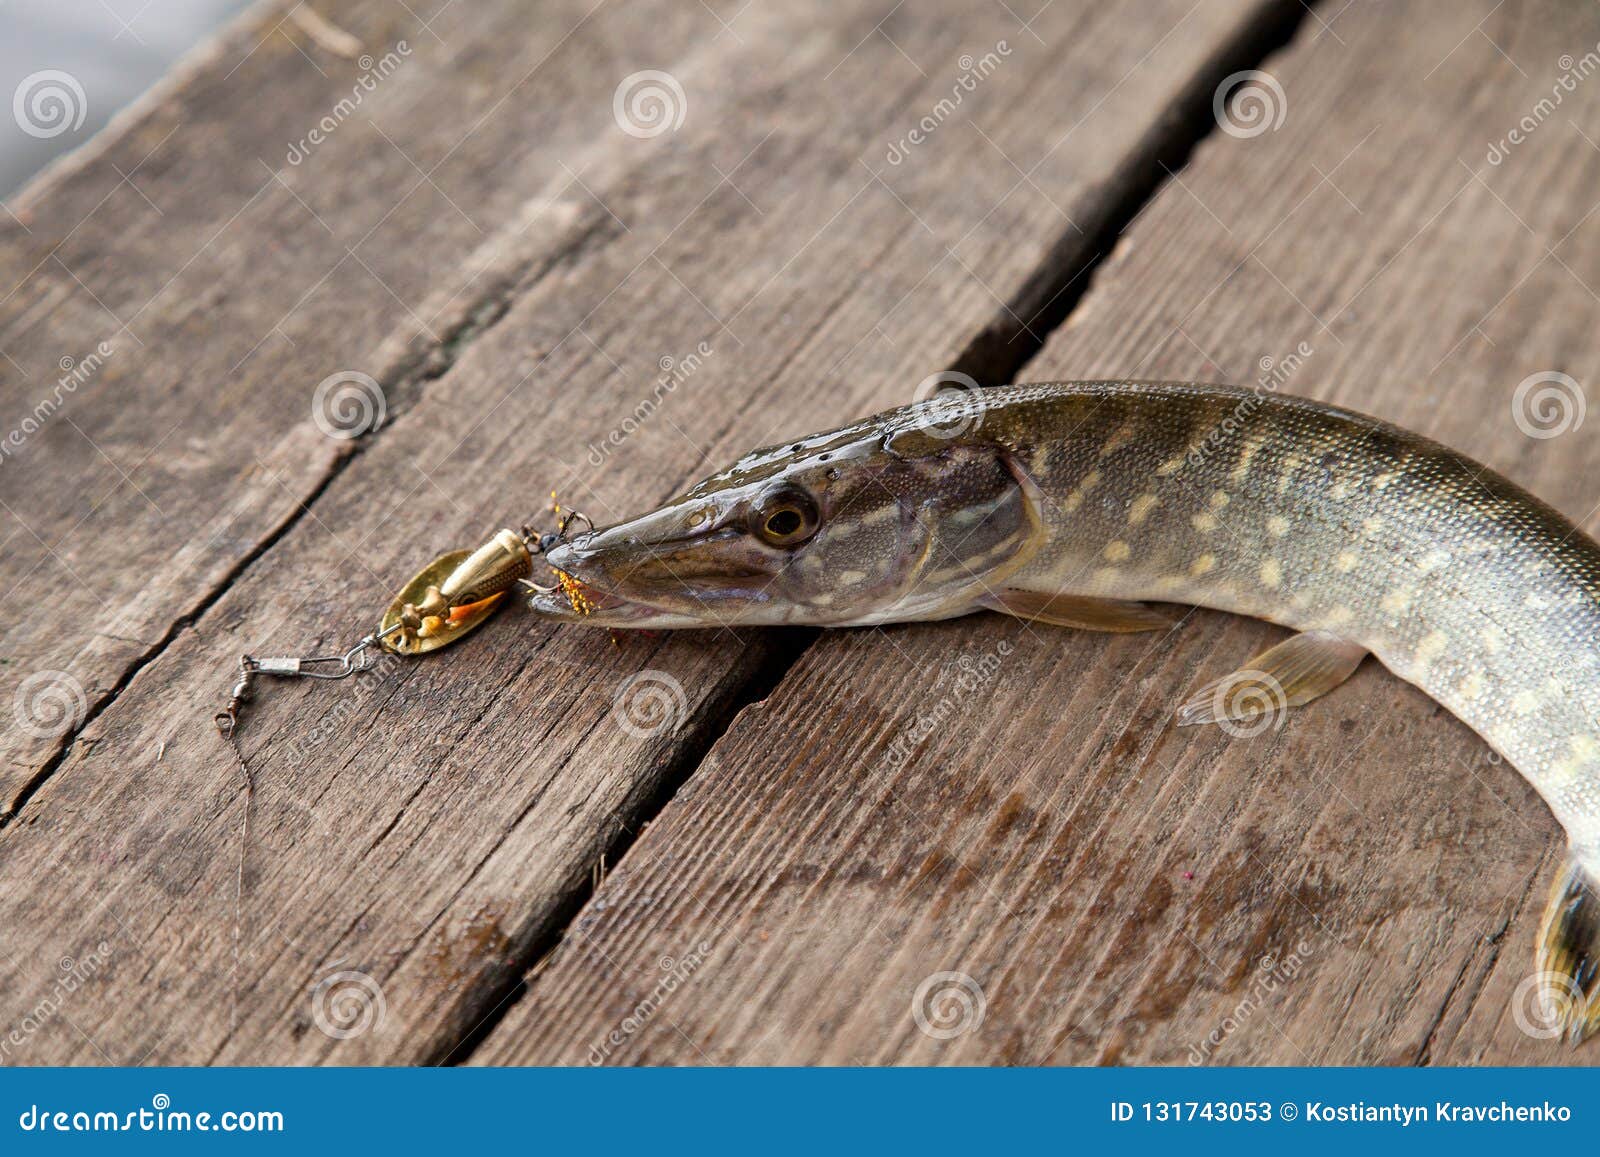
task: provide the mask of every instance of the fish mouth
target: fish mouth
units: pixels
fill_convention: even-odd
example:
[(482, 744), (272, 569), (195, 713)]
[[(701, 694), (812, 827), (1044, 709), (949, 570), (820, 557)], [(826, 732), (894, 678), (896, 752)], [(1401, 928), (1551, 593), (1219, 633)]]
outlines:
[(557, 583), (553, 589), (534, 588), (526, 604), (539, 617), (554, 621), (612, 628), (697, 628), (717, 625), (711, 615), (696, 616), (597, 587), (570, 573), (551, 567)]
[(528, 602), (530, 609), (542, 617), (564, 622), (577, 622), (603, 626), (624, 626), (638, 624), (661, 615), (664, 609), (630, 599), (592, 585), (565, 570), (549, 567), (556, 583), (553, 589), (535, 588)]
[(544, 618), (609, 627), (713, 627), (730, 625), (740, 604), (769, 602), (765, 592), (775, 576), (762, 569), (729, 560), (706, 560), (682, 554), (681, 543), (657, 543), (647, 547), (635, 542), (623, 550), (600, 546), (596, 540), (611, 532), (599, 532), (559, 545), (544, 560), (555, 580), (555, 589), (537, 588), (528, 605)]

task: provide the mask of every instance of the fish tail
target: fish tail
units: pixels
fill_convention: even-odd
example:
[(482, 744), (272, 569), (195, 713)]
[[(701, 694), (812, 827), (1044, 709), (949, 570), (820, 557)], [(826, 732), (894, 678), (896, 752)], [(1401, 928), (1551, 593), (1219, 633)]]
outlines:
[(1554, 882), (1538, 936), (1536, 959), (1540, 1020), (1548, 1026), (1550, 1036), (1562, 1035), (1575, 1046), (1600, 1029), (1600, 879), (1574, 859)]

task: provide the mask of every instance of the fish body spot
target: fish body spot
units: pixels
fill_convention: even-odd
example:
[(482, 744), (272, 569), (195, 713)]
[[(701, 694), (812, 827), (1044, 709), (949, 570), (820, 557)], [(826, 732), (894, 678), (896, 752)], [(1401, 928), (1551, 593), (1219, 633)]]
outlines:
[(1138, 525), (1144, 522), (1148, 515), (1159, 503), (1160, 499), (1154, 494), (1146, 493), (1135, 498), (1129, 506), (1128, 521), (1131, 525)]
[(1235, 482), (1244, 480), (1248, 475), (1251, 462), (1261, 446), (1260, 439), (1251, 439), (1243, 445), (1238, 460), (1229, 476), (1230, 480)]
[(1275, 537), (1283, 537), (1289, 531), (1289, 524), (1288, 519), (1280, 515), (1273, 515), (1268, 518), (1266, 525), (1269, 534)]
[(1397, 613), (1405, 611), (1412, 601), (1413, 593), (1410, 589), (1397, 587), (1385, 593), (1380, 603), (1381, 610), (1390, 613)]
[(1070, 513), (1076, 511), (1082, 504), (1086, 496), (1099, 483), (1101, 475), (1097, 469), (1085, 475), (1078, 484), (1068, 495), (1064, 501), (1065, 510)]
[(1450, 641), (1449, 636), (1442, 631), (1436, 630), (1424, 637), (1417, 647), (1416, 656), (1419, 663), (1430, 663), (1441, 655), (1448, 649)]
[(1130, 420), (1118, 428), (1108, 439), (1099, 452), (1099, 457), (1103, 459), (1111, 455), (1134, 438), (1138, 431), (1138, 426), (1136, 422)]
[(1281, 563), (1275, 559), (1267, 559), (1261, 564), (1259, 575), (1262, 585), (1272, 589), (1278, 588), (1282, 578), (1282, 570)]
[(1120, 540), (1114, 540), (1106, 545), (1103, 552), (1104, 556), (1108, 561), (1117, 562), (1125, 561), (1130, 557), (1131, 549), (1127, 542)]
[(1575, 780), (1580, 773), (1581, 763), (1576, 760), (1564, 760), (1551, 766), (1543, 775), (1539, 776), (1539, 780), (1546, 788), (1550, 787), (1565, 786)]

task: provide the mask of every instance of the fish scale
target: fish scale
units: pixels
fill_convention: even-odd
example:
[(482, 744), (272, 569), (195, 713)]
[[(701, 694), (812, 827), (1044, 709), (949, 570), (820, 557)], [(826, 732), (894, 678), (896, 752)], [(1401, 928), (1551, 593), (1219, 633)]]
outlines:
[(586, 597), (583, 615), (562, 592), (539, 592), (529, 603), (540, 616), (616, 628), (802, 623), (832, 627), (950, 618), (988, 608), (1037, 621), (1102, 630), (1147, 630), (1170, 623), (1146, 602), (1186, 603), (1268, 620), (1300, 632), (1185, 703), (1178, 722), (1237, 723), (1308, 702), (1343, 682), (1367, 653), (1455, 714), (1528, 778), (1568, 833), (1572, 860), (1553, 890), (1537, 949), (1547, 992), (1575, 1041), (1600, 1025), (1600, 906), (1594, 891), (1600, 864), (1600, 546), (1555, 510), (1500, 475), (1443, 445), (1353, 411), (1269, 391), (1196, 383), (1094, 381), (1007, 386), (939, 396), (792, 443), (755, 451), (654, 512), (558, 546), (548, 562)]
[[(1328, 628), (1362, 645), (1399, 676), (1414, 683), (1474, 729), (1536, 785), (1581, 851), (1592, 855), (1600, 816), (1599, 771), (1590, 758), (1588, 776), (1571, 776), (1565, 750), (1600, 733), (1593, 702), (1563, 673), (1594, 664), (1600, 549), (1559, 514), (1497, 475), (1443, 446), (1340, 410), (1270, 396), (1255, 406), (1238, 441), (1257, 435), (1299, 450), (1288, 488), (1279, 494), (1284, 454), (1253, 462), (1243, 478), (1235, 478), (1228, 453), (1206, 455), (1154, 483), (1170, 515), (1119, 531), (1114, 517), (1057, 519), (1051, 549), (1028, 577), (1083, 593), (1124, 599), (1171, 599), (1262, 618), (1296, 629)], [(1218, 387), (1154, 386), (1115, 396), (1144, 413), (1143, 440), (1161, 453), (1188, 453), (1197, 429), (1217, 420)], [(1133, 540), (1129, 560), (1112, 566), (1096, 560), (1097, 547), (1119, 538)], [(1118, 491), (1151, 483), (1148, 473), (1131, 463), (1106, 488)], [(1210, 554), (1220, 561), (1205, 576), (1189, 577), (1194, 559)], [(1264, 529), (1272, 516), (1284, 518), (1294, 532), (1274, 537)], [(1084, 423), (1078, 435), (1092, 454), (1097, 423)], [(1441, 566), (1424, 565), (1438, 551), (1450, 556)], [(1143, 541), (1152, 543), (1148, 563), (1138, 562)], [(1042, 487), (1059, 501), (1070, 489)], [(1482, 686), (1463, 684), (1476, 671)], [(1373, 480), (1393, 476), (1380, 492)]]

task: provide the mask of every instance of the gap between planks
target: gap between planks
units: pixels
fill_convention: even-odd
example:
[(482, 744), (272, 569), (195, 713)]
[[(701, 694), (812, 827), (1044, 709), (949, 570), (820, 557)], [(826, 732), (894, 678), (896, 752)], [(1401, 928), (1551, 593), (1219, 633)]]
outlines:
[[(518, 260), (507, 274), (495, 280), (463, 309), (458, 320), (435, 339), (415, 345), (395, 358), (380, 380), (391, 421), (413, 406), (429, 383), (444, 376), (478, 339), (490, 332), (509, 312), (522, 292), (552, 271), (574, 260), (583, 252), (617, 230), (607, 215), (595, 214), (553, 251)], [(90, 704), (77, 726), (63, 735), (58, 748), (17, 792), (9, 810), (0, 810), (0, 832), (17, 819), (28, 803), (69, 758), (80, 736), (110, 706), (145, 668), (157, 662), (182, 633), (201, 619), (245, 573), (298, 526), (344, 471), (374, 446), (383, 431), (381, 426), (365, 437), (344, 442), (345, 450), (331, 462), (300, 502), (217, 580), (188, 611), (175, 617), (161, 637), (128, 665), (108, 691)], [(223, 685), (219, 682), (219, 708)]]
[[(1084, 228), (1071, 226), (1058, 235), (1034, 273), (947, 369), (967, 374), (985, 386), (1009, 384), (1035, 358), (1052, 332), (1065, 323), (1093, 285), (1095, 272), (1109, 257), (1122, 233), (1187, 163), (1196, 148), (1218, 128), (1212, 104), (1215, 89), (1232, 73), (1262, 66), (1269, 57), (1291, 45), (1316, 1), (1289, 0), (1263, 12), (1256, 24), (1219, 50), (1197, 70), (1188, 87), (1133, 149), (1093, 203)], [(616, 867), (648, 826), (696, 772), (706, 755), (746, 708), (761, 702), (786, 676), (821, 632), (808, 628), (795, 631), (754, 669), (726, 706), (675, 758), (658, 788), (604, 850), (596, 871), (574, 889), (551, 921), (551, 929), (510, 962), (509, 980), (487, 995), (488, 1010), (462, 1041), (427, 1061), (433, 1065), (463, 1065), (537, 980), (538, 972), (609, 871)]]
[[(1198, 67), (1185, 88), (1089, 201), (1084, 228), (1070, 227), (1058, 234), (1032, 274), (949, 366), (989, 386), (1012, 380), (1081, 301), (1119, 237), (1216, 126), (1211, 109), (1212, 92), (1224, 76), (1257, 65), (1291, 41), (1310, 9), (1296, 0), (1281, 0)], [(378, 376), (394, 405), (391, 418), (416, 404), (430, 382), (444, 375), (544, 277), (604, 238), (610, 218), (598, 215), (569, 229), (561, 245), (548, 252), (520, 253), (460, 310), (456, 323), (435, 340), (407, 345)], [(324, 500), (334, 481), (383, 436), (380, 428), (352, 445), (313, 480), (304, 498), (274, 526), (123, 672), (16, 796), (14, 808), (0, 816), (0, 830), (9, 825), (70, 756), (84, 730), (118, 700), (129, 685), (193, 625)], [(605, 850), (605, 863), (614, 867), (647, 824), (664, 808), (745, 706), (763, 699), (798, 660), (817, 633), (797, 632), (748, 675), (729, 703), (674, 761), (658, 790), (645, 800)], [(524, 991), (529, 971), (549, 953), (593, 891), (593, 880), (579, 883), (550, 921), (553, 931), (507, 962), (508, 983), (496, 985), (477, 1006), (490, 1009), (466, 1040), (432, 1063), (459, 1063), (473, 1052)]]

